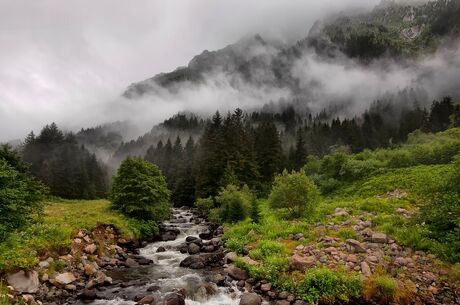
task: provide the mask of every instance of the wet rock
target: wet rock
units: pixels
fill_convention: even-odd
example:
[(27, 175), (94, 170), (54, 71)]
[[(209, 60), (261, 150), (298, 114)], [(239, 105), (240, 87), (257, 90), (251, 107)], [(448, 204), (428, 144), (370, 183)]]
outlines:
[(225, 284), (225, 276), (219, 273), (215, 274), (211, 277), (211, 280), (219, 286), (224, 286)]
[(218, 251), (218, 252), (200, 254), (200, 257), (204, 260), (204, 264), (207, 266), (220, 266), (224, 257), (224, 253), (222, 251)]
[(144, 297), (138, 301), (136, 302), (139, 304), (151, 304), (155, 301), (155, 297), (153, 295), (149, 295)]
[(199, 238), (206, 240), (210, 240), (213, 236), (213, 233), (208, 229), (203, 232), (199, 234)]
[(218, 236), (223, 235), (224, 231), (224, 230), (223, 226), (219, 226), (214, 232), (214, 236)]
[(176, 235), (175, 233), (171, 231), (166, 231), (168, 232), (164, 232), (161, 236), (161, 240), (164, 241), (172, 241), (176, 239)]
[(153, 260), (145, 258), (141, 258), (137, 260), (138, 264), (141, 265), (149, 265), (153, 263)]
[(365, 253), (366, 251), (365, 247), (358, 241), (353, 239), (349, 239), (345, 241), (347, 242), (346, 243), (349, 248), (352, 252), (359, 253)]
[(79, 295), (78, 297), (83, 300), (88, 300), (86, 301), (95, 300), (97, 296), (95, 291), (94, 290), (84, 289)]
[(22, 293), (36, 293), (39, 288), (39, 284), (38, 273), (35, 271), (23, 272), (25, 271), (20, 271), (7, 277), (7, 281), (10, 286), (14, 287), (15, 290)]
[(64, 272), (66, 273), (61, 273), (56, 276), (55, 279), (56, 282), (62, 285), (66, 285), (71, 283), (75, 281), (76, 279), (75, 275), (73, 273), (69, 272)]
[(213, 245), (207, 245), (209, 246), (205, 246), (202, 248), (203, 252), (208, 252), (206, 253), (212, 252), (216, 249), (215, 248)]
[(188, 253), (188, 245), (186, 243), (182, 243), (184, 244), (179, 244), (181, 245), (177, 246), (176, 250), (179, 251), (184, 254), (184, 253)]
[(197, 255), (191, 255), (184, 259), (180, 264), (181, 267), (187, 267), (193, 269), (201, 269), (205, 267), (205, 263), (203, 258), (201, 256)]
[(130, 258), (127, 258), (125, 262), (124, 263), (125, 266), (130, 268), (139, 266), (138, 261), (137, 263), (134, 259)]
[(171, 293), (167, 295), (166, 295), (163, 301), (162, 305), (185, 305), (185, 298), (182, 294), (176, 293)]
[(188, 246), (188, 253), (192, 255), (194, 254), (198, 254), (200, 251), (200, 246), (198, 246), (198, 245), (194, 243), (190, 243)]
[(194, 243), (200, 246), (204, 245), (203, 244), (202, 240), (199, 238), (195, 236), (187, 236), (186, 238), (186, 242), (187, 244)]
[(261, 305), (262, 301), (261, 297), (258, 295), (254, 293), (244, 293), (241, 297), (239, 304), (240, 305)]
[(233, 265), (231, 265), (223, 270), (231, 277), (236, 280), (244, 280), (248, 279), (248, 276), (246, 271)]
[(316, 265), (316, 258), (312, 256), (301, 256), (297, 254), (294, 254), (293, 256), (289, 258), (289, 262), (291, 269), (295, 270), (304, 271), (308, 268), (310, 268)]
[(203, 283), (198, 289), (194, 296), (198, 298), (198, 299), (205, 300), (209, 298), (209, 296), (215, 295), (216, 294), (218, 290), (217, 286), (214, 285), (216, 284), (207, 283)]
[(158, 291), (162, 288), (161, 287), (157, 285), (153, 285), (147, 288), (148, 293), (149, 292), (153, 292)]
[(156, 252), (164, 252), (167, 250), (163, 247), (162, 246), (158, 247)]
[(372, 243), (387, 243), (388, 239), (386, 234), (382, 233), (373, 233), (370, 239)]

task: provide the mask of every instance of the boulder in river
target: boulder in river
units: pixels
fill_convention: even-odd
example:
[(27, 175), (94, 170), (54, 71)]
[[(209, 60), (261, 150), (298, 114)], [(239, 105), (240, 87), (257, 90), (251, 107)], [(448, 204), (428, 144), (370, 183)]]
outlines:
[(174, 232), (170, 231), (166, 231), (168, 232), (164, 232), (161, 236), (161, 240), (164, 241), (171, 241), (175, 240), (177, 235)]
[(262, 301), (261, 297), (258, 295), (254, 293), (244, 293), (241, 298), (239, 304), (240, 305), (261, 305)]
[(167, 250), (163, 247), (162, 246), (158, 247), (156, 252), (164, 252)]
[(205, 263), (203, 258), (199, 255), (191, 255), (184, 259), (180, 264), (181, 267), (187, 267), (193, 269), (201, 269), (205, 267)]
[(171, 293), (167, 295), (166, 295), (162, 304), (163, 305), (185, 305), (185, 300), (183, 295), (178, 293)]
[(206, 240), (208, 240), (212, 239), (213, 235), (212, 231), (208, 229), (203, 232), (199, 234), (199, 238)]
[(38, 273), (35, 271), (24, 272), (22, 270), (7, 277), (8, 284), (15, 288), (16, 291), (23, 293), (36, 293), (39, 288), (39, 284)]
[(195, 254), (199, 253), (200, 251), (200, 246), (198, 246), (198, 245), (194, 243), (190, 243), (188, 246), (188, 253), (192, 255)]

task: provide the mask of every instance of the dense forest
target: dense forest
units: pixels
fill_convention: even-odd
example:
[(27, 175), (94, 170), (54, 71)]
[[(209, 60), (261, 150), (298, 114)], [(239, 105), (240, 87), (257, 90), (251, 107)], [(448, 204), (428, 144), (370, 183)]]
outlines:
[[(245, 113), (240, 109), (223, 116), (218, 112), (206, 123), (202, 137), (197, 139), (190, 137), (183, 143), (181, 137), (167, 139), (165, 144), (161, 139), (156, 146), (151, 146), (144, 155), (145, 159), (159, 166), (166, 177), (173, 193), (172, 197), (175, 205), (192, 205), (196, 198), (215, 196), (220, 189), (230, 183), (241, 185), (245, 184), (263, 194), (269, 187), (275, 174), (280, 172), (284, 169), (295, 170), (301, 169), (310, 156), (320, 157), (339, 149), (343, 149), (349, 153), (356, 153), (368, 149), (391, 147), (407, 140), (408, 134), (418, 129), (428, 132), (439, 132), (451, 127), (459, 127), (460, 106), (454, 103), (451, 98), (447, 97), (439, 101), (434, 101), (429, 110), (417, 107), (403, 111), (398, 122), (385, 119), (389, 109), (385, 107), (381, 113), (379, 106), (352, 119), (329, 118), (325, 111), (314, 116), (301, 116), (292, 107), (279, 114), (259, 112)], [(184, 122), (186, 116), (176, 116), (183, 126), (189, 126)], [(192, 116), (190, 120), (195, 123), (196, 118)]]
[(24, 142), (22, 149), (22, 156), (24, 161), (30, 164), (30, 173), (39, 179), (50, 188), (50, 190), (53, 195), (71, 199), (92, 199), (105, 197), (108, 186), (108, 179), (106, 167), (98, 161), (94, 153), (90, 153), (84, 146), (79, 145), (74, 134), (70, 133), (65, 134), (59, 129), (55, 123), (53, 123), (44, 127), (38, 136), (35, 136), (33, 132), (28, 135)]

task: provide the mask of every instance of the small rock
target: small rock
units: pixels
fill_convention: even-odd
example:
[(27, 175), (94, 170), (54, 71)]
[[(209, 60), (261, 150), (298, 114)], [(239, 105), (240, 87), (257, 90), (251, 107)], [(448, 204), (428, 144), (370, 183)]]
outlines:
[(90, 263), (85, 265), (84, 266), (84, 271), (85, 275), (90, 276), (96, 273), (96, 272), (98, 268), (96, 263)]
[(334, 213), (333, 215), (334, 217), (349, 216), (349, 213), (343, 208), (336, 208)]
[(347, 241), (346, 239), (346, 244), (349, 246), (352, 251), (358, 253), (362, 253), (366, 252), (366, 250), (364, 246), (358, 241), (353, 239), (348, 239)]
[(76, 285), (70, 284), (68, 284), (63, 287), (67, 290), (74, 291), (78, 290), (77, 289)]
[(24, 272), (22, 270), (18, 272), (7, 277), (7, 281), (10, 286), (13, 286), (16, 291), (23, 293), (36, 293), (39, 288), (39, 284), (38, 273), (35, 271)]
[(230, 252), (226, 254), (224, 258), (224, 263), (227, 264), (234, 262), (238, 257), (237, 253), (235, 252)]
[(402, 257), (397, 257), (394, 262), (395, 265), (400, 266), (406, 266), (408, 264), (408, 260), (406, 258)]
[(96, 252), (97, 248), (97, 246), (93, 243), (92, 243), (85, 246), (84, 251), (89, 254), (94, 254)]
[(34, 296), (33, 296), (29, 294), (26, 294), (22, 295), (22, 297), (25, 303), (30, 304), (32, 304), (35, 300)]
[(262, 301), (261, 297), (258, 295), (254, 293), (244, 293), (241, 297), (239, 304), (240, 305), (261, 305)]
[(310, 268), (316, 265), (316, 258), (312, 256), (302, 256), (295, 254), (289, 259), (290, 267), (294, 270), (304, 271), (308, 268)]
[(370, 239), (372, 243), (386, 243), (388, 239), (387, 240), (387, 235), (383, 233), (373, 233)]
[(349, 254), (346, 259), (347, 262), (357, 263), (358, 261), (358, 260), (357, 256), (353, 254)]
[(49, 266), (49, 262), (45, 261), (41, 261), (40, 263), (39, 261), (39, 267), (42, 268), (48, 268)]
[(66, 285), (71, 283), (75, 281), (76, 279), (75, 275), (73, 273), (69, 272), (65, 272), (65, 273), (58, 274), (55, 278), (56, 282), (62, 285)]
[(279, 292), (278, 298), (281, 299), (287, 299), (288, 295), (289, 297), (289, 292), (284, 291), (280, 293)]
[(372, 272), (368, 264), (364, 261), (361, 264), (361, 271), (364, 276), (369, 277), (372, 275)]
[(124, 261), (125, 266), (130, 267), (130, 268), (139, 266), (139, 265), (135, 260), (131, 258), (127, 258), (125, 262)]
[(162, 246), (158, 247), (156, 252), (164, 252), (167, 250), (163, 247)]
[(279, 300), (275, 302), (275, 305), (290, 305), (290, 302), (286, 300)]
[(262, 284), (261, 286), (261, 290), (264, 292), (267, 292), (271, 290), (272, 288), (272, 284), (270, 283), (265, 283), (267, 284)]
[(146, 258), (139, 258), (137, 261), (139, 265), (149, 265), (153, 263), (153, 260)]
[(233, 265), (231, 265), (223, 270), (225, 272), (234, 279), (237, 280), (244, 280), (248, 279), (248, 275), (247, 275), (246, 271)]
[(96, 292), (94, 290), (84, 289), (82, 293), (79, 296), (80, 299), (89, 301), (91, 300), (95, 300), (97, 296), (96, 297)]

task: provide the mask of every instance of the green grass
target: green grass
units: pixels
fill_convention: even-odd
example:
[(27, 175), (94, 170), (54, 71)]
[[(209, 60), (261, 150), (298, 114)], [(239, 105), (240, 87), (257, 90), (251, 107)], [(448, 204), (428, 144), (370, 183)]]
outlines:
[(122, 237), (127, 238), (134, 237), (136, 232), (136, 226), (126, 218), (116, 212), (109, 209), (109, 202), (106, 200), (72, 200), (61, 200), (48, 203), (45, 209), (43, 219), (33, 224), (18, 232), (11, 234), (6, 241), (0, 243), (0, 274), (15, 269), (32, 269), (39, 261), (39, 256), (53, 255), (57, 256), (62, 249), (68, 248), (71, 244), (71, 237), (80, 229), (86, 229), (90, 230), (101, 224), (112, 224), (119, 230)]

